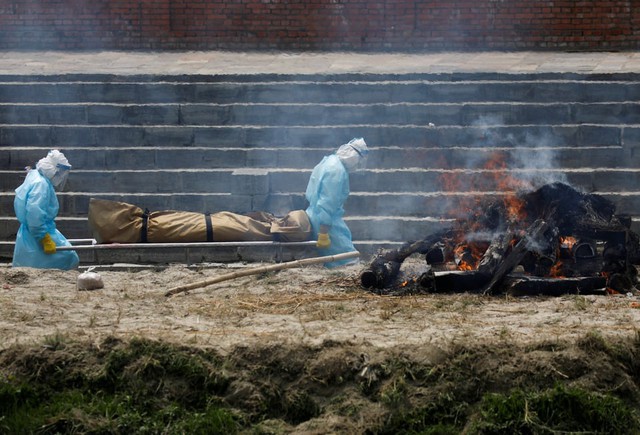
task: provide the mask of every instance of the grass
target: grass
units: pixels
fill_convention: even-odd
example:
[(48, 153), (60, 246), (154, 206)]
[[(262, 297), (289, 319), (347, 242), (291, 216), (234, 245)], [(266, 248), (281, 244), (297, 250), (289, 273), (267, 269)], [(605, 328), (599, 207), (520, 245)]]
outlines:
[(9, 434), (32, 433), (186, 433), (194, 434), (217, 433), (235, 433), (239, 427), (232, 413), (213, 404), (208, 404), (199, 410), (191, 410), (179, 403), (170, 403), (160, 407), (148, 406), (129, 392), (110, 394), (73, 389), (48, 394), (41, 390), (37, 391), (25, 386), (13, 387), (5, 383), (0, 383), (0, 416), (0, 432)]
[(134, 340), (127, 346), (115, 346), (103, 355), (102, 361), (95, 362), (99, 366), (82, 371), (86, 361), (79, 361), (74, 349), (64, 352), (72, 346), (60, 333), (45, 338), (45, 347), (53, 358), (46, 362), (46, 354), (27, 359), (36, 367), (33, 380), (25, 379), (0, 382), (0, 433), (175, 433), (217, 433), (234, 433), (238, 426), (235, 415), (210, 399), (226, 387), (227, 379), (218, 367), (219, 362), (206, 354), (145, 340)]
[[(640, 347), (640, 332), (627, 341), (613, 342), (595, 331), (589, 331), (576, 344), (542, 344), (517, 350), (505, 341), (489, 346), (459, 346), (433, 361), (425, 353), (383, 352), (368, 347), (366, 359), (345, 344), (331, 343), (316, 347), (265, 346), (240, 348), (230, 355), (223, 356), (214, 351), (142, 339), (124, 342), (111, 338), (96, 346), (78, 343), (58, 333), (46, 338), (44, 346), (15, 348), (0, 352), (0, 434), (60, 433), (129, 434), (281, 433), (305, 423), (321, 428), (339, 414), (365, 434), (521, 434), (590, 433), (622, 434), (640, 433), (637, 354)], [(548, 369), (550, 363), (561, 364), (567, 375), (559, 377)], [(549, 364), (532, 364), (533, 359), (547, 357)], [(621, 380), (629, 385), (623, 390)]]
[(535, 434), (540, 433), (583, 433), (624, 434), (639, 433), (638, 416), (624, 403), (619, 399), (610, 395), (589, 392), (581, 389), (559, 385), (554, 388), (540, 392), (527, 392), (517, 390), (507, 395), (501, 394), (488, 394), (484, 396), (479, 411), (479, 420), (474, 425), (473, 433)]

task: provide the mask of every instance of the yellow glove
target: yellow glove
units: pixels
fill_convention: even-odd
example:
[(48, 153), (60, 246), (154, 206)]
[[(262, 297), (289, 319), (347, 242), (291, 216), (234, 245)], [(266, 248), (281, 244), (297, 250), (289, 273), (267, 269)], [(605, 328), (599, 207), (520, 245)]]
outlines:
[(46, 254), (54, 254), (56, 251), (56, 246), (50, 235), (50, 234), (47, 233), (41, 240), (41, 242), (43, 249)]
[(330, 247), (331, 243), (331, 241), (328, 233), (320, 233), (319, 232), (316, 247), (322, 249), (326, 249)]

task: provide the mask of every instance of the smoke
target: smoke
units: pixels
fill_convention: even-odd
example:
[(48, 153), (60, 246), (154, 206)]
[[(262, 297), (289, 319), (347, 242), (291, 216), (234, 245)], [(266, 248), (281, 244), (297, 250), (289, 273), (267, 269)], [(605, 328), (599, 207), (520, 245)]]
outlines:
[(512, 157), (512, 168), (517, 171), (517, 177), (529, 184), (533, 190), (543, 185), (556, 182), (560, 182), (568, 184), (566, 173), (561, 170), (560, 161), (558, 154), (557, 141), (550, 133), (546, 132), (540, 135), (526, 133), (522, 147), (515, 148)]
[[(557, 182), (567, 183), (567, 176), (561, 169), (561, 159), (559, 154), (560, 144), (557, 138), (548, 130), (518, 132), (518, 130), (510, 129), (502, 116), (490, 115), (475, 120), (471, 125), (479, 129), (481, 139), (473, 145), (489, 152), (495, 148), (494, 155), (502, 155), (501, 167), (504, 171), (503, 180), (512, 179), (511, 186), (501, 186), (521, 190), (525, 189), (532, 190), (546, 184)], [(482, 169), (482, 165), (487, 166), (487, 160), (472, 154), (467, 164), (468, 169)], [(494, 166), (498, 163), (494, 161)]]

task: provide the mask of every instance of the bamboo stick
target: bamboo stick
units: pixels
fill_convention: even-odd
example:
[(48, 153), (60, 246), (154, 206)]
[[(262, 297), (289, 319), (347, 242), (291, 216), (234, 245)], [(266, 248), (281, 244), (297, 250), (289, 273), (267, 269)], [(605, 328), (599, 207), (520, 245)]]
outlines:
[(316, 257), (304, 259), (247, 269), (223, 275), (206, 280), (180, 286), (172, 288), (165, 293), (167, 297), (193, 289), (207, 286), (224, 281), (246, 276), (273, 271), (300, 267), (315, 264), (330, 262), (357, 257), (361, 254), (357, 251), (350, 252), (329, 256)]

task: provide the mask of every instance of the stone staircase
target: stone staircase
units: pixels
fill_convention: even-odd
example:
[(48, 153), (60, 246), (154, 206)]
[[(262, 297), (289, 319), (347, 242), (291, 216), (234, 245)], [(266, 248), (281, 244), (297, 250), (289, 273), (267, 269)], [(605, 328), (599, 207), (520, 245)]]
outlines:
[[(563, 181), (590, 192), (598, 192), (615, 202), (619, 213), (631, 214), (636, 231), (640, 217), (637, 147), (640, 143), (640, 76), (633, 74), (538, 74), (451, 73), (443, 74), (374, 75), (360, 74), (328, 75), (164, 76), (65, 75), (53, 76), (0, 76), (0, 260), (10, 262), (18, 224), (13, 213), (13, 190), (23, 181), (25, 166), (32, 165), (54, 147), (63, 151), (74, 167), (66, 187), (58, 196), (62, 208), (56, 225), (69, 239), (91, 238), (86, 216), (90, 197), (125, 201), (151, 210), (226, 211), (241, 213), (262, 209), (276, 214), (306, 207), (304, 192), (312, 167), (324, 156), (354, 137), (364, 137), (371, 149), (367, 170), (351, 175), (351, 195), (346, 205), (346, 215), (356, 246), (364, 255), (426, 236), (448, 224), (471, 198), (490, 198), (514, 187), (510, 179), (536, 183)], [(117, 261), (156, 262), (185, 261), (184, 252), (149, 253), (120, 251), (100, 258), (85, 252), (80, 256), (84, 263)], [(193, 250), (185, 259), (189, 262), (263, 259), (270, 254), (259, 249)]]

